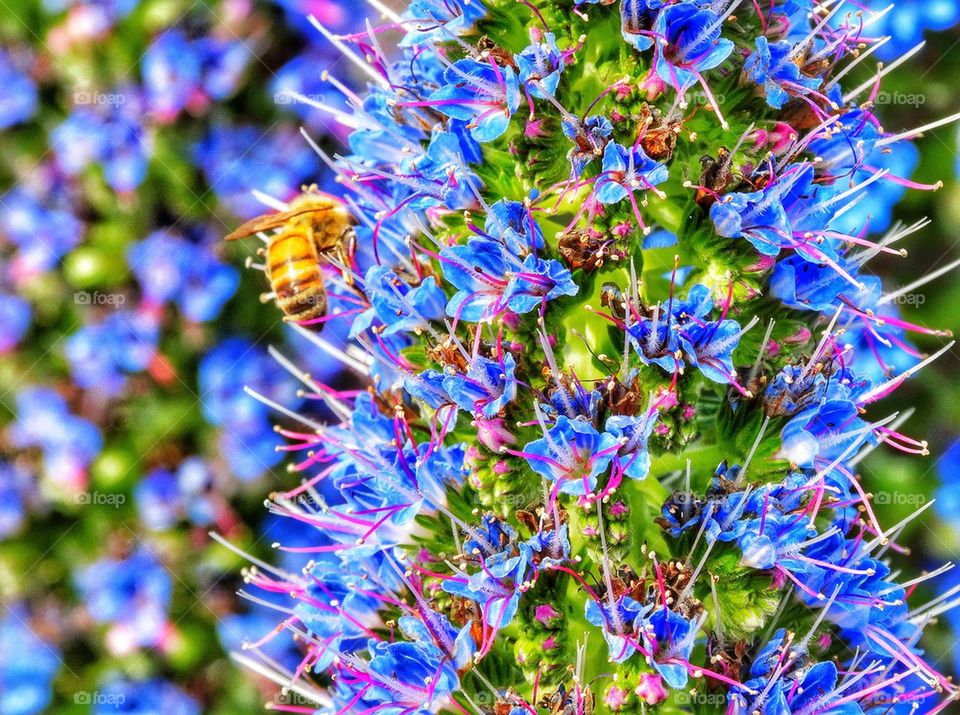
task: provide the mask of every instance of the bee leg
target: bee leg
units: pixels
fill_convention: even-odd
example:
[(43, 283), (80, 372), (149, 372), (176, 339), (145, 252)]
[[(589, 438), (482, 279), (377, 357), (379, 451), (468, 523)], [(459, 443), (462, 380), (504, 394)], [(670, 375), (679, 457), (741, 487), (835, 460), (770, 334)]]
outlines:
[(276, 299), (278, 297), (274, 291), (269, 292), (265, 292), (260, 294), (259, 298), (261, 303), (265, 303), (264, 304)]
[(244, 263), (246, 269), (266, 270), (266, 264), (262, 263), (255, 262), (252, 257), (247, 257)]
[(350, 225), (341, 235), (340, 240), (335, 250), (338, 261), (348, 270), (343, 273), (343, 279), (347, 286), (352, 288), (355, 284), (355, 280), (352, 274), (349, 270), (351, 265), (350, 256), (353, 254), (355, 246), (355, 233), (354, 228)]

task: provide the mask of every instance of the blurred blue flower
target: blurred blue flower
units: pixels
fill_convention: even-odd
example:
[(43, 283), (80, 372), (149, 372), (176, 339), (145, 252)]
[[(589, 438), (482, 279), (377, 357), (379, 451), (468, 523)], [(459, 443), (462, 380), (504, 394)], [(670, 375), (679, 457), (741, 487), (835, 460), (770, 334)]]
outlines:
[(165, 566), (147, 548), (140, 548), (125, 559), (105, 557), (75, 572), (74, 581), (91, 617), (95, 622), (110, 624), (114, 627), (109, 637), (112, 650), (125, 653), (139, 646), (150, 647), (158, 643), (167, 625), (168, 611), (172, 594), (171, 578)]
[(50, 133), (50, 144), (59, 164), (68, 174), (76, 176), (94, 164), (101, 167), (106, 183), (117, 192), (127, 192), (135, 190), (145, 178), (152, 153), (151, 142), (143, 122), (143, 101), (139, 88), (133, 85), (121, 85), (108, 92), (81, 93), (85, 102), (78, 105), (64, 121)]
[(957, 487), (960, 480), (960, 439), (951, 445), (943, 454), (936, 465), (940, 480), (940, 484), (937, 490), (935, 508), (940, 517), (950, 524), (960, 524), (960, 491)]
[[(870, 36), (881, 37), (889, 35), (891, 39), (877, 50), (876, 55), (879, 59), (886, 61), (895, 60), (921, 42), (926, 31), (941, 31), (949, 29), (960, 23), (960, 5), (954, 0), (898, 0), (886, 14), (870, 27)], [(890, 3), (885, 0), (864, 0), (863, 6), (875, 12), (884, 10)]]
[[(16, 186), (5, 195), (0, 205), (0, 234), (18, 248), (17, 253), (11, 268), (15, 276), (21, 275), (28, 276), (47, 271), (55, 267), (61, 258), (81, 241), (84, 228), (82, 222), (73, 215), (69, 208), (59, 204), (57, 196), (52, 203), (47, 196), (42, 200), (22, 186)], [(38, 233), (37, 226), (46, 227), (42, 233)]]
[(185, 317), (194, 322), (207, 322), (217, 317), (225, 304), (235, 293), (239, 283), (239, 275), (235, 269), (219, 260), (214, 253), (211, 239), (195, 244), (178, 233), (163, 229), (154, 232), (128, 249), (127, 257), (130, 266), (139, 283), (144, 297), (149, 303), (159, 305), (171, 300), (177, 305)]
[(18, 344), (30, 326), (31, 318), (31, 311), (30, 304), (24, 299), (19, 296), (4, 293), (0, 293), (0, 354), (10, 350)]
[(51, 682), (59, 670), (61, 663), (59, 652), (32, 631), (27, 624), (28, 615), (23, 608), (16, 606), (6, 606), (0, 620), (0, 712), (4, 715), (32, 715), (46, 709), (52, 699)]
[(329, 50), (325, 48), (309, 47), (306, 51), (298, 55), (281, 67), (271, 80), (269, 89), (275, 103), (293, 112), (310, 126), (320, 129), (337, 130), (344, 132), (346, 128), (338, 123), (329, 115), (291, 97), (287, 92), (293, 92), (342, 111), (350, 113), (344, 96), (330, 84), (316, 68), (332, 62)]
[(32, 501), (36, 491), (35, 479), (23, 468), (15, 462), (0, 459), (0, 540), (18, 532), (26, 521), (27, 515), (28, 502)]
[(19, 392), (16, 399), (17, 420), (11, 426), (10, 436), (12, 445), (17, 448), (38, 448), (42, 450), (44, 461), (44, 473), (53, 483), (72, 490), (85, 489), (87, 468), (102, 448), (102, 438), (96, 426), (85, 419), (71, 414), (64, 399), (55, 390), (39, 387), (28, 387)]
[(191, 100), (200, 82), (201, 63), (196, 51), (182, 30), (178, 28), (164, 30), (151, 44), (141, 60), (141, 72), (143, 80), (146, 105), (153, 115), (161, 122), (171, 122), (184, 109)]
[(156, 316), (144, 311), (121, 310), (110, 314), (103, 320), (83, 327), (68, 338), (65, 344), (65, 352), (74, 382), (83, 389), (97, 389), (109, 395), (117, 395), (125, 385), (126, 375), (141, 372), (148, 367), (156, 354), (160, 328)]
[(199, 378), (203, 414), (211, 424), (222, 428), (220, 436), (221, 451), (237, 476), (247, 479), (254, 478), (279, 462), (282, 456), (276, 449), (283, 441), (273, 429), (270, 409), (243, 391), (247, 387), (268, 398), (283, 405), (295, 405), (299, 403), (296, 392), (297, 387), (292, 378), (261, 348), (242, 338), (229, 338), (208, 352), (200, 363)]
[(181, 463), (176, 472), (163, 468), (154, 469), (140, 480), (134, 490), (134, 498), (141, 521), (151, 530), (163, 531), (171, 528), (184, 517), (197, 526), (208, 526), (215, 521), (218, 510), (213, 488), (213, 475), (208, 464), (201, 457), (189, 457)]
[(0, 51), (0, 83), (4, 88), (4, 92), (0, 100), (0, 129), (5, 129), (24, 122), (32, 118), (37, 111), (38, 101), (38, 94), (36, 86), (31, 77), (19, 68), (10, 53), (6, 51)]
[(194, 43), (194, 49), (200, 58), (201, 66), (201, 88), (205, 96), (213, 101), (227, 99), (238, 91), (244, 74), (255, 56), (242, 40), (226, 40), (212, 36), (197, 39)]
[(250, 125), (233, 125), (215, 124), (204, 138), (193, 146), (193, 159), (218, 197), (231, 211), (244, 218), (249, 218), (263, 213), (264, 207), (251, 193), (256, 188), (268, 195), (283, 199), (318, 172), (318, 161), (314, 153), (302, 151), (302, 138), (296, 131), (289, 128), (270, 131)]
[(97, 692), (98, 698), (92, 709), (92, 715), (198, 715), (202, 711), (197, 701), (182, 690), (171, 683), (160, 679), (152, 679), (143, 681), (116, 680), (106, 684)]

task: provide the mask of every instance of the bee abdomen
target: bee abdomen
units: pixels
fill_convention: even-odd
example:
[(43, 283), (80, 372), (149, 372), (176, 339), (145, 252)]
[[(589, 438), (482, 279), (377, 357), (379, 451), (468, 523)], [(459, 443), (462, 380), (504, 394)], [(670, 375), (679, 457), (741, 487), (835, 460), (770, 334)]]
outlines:
[(287, 317), (295, 321), (303, 321), (310, 320), (324, 316), (327, 311), (327, 296), (325, 288), (322, 282), (300, 285), (298, 290), (292, 293), (282, 294), (277, 290), (277, 304)]
[(277, 298), (277, 304), (287, 317), (300, 322), (323, 316), (327, 309), (327, 296), (319, 260), (311, 243), (302, 232), (291, 232), (277, 236), (268, 247), (267, 258), (267, 267), (269, 280)]

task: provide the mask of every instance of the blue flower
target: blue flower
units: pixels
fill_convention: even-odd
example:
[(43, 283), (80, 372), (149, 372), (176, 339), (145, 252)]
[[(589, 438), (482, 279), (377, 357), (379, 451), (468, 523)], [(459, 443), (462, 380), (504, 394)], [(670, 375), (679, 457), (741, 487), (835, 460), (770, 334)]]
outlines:
[(224, 100), (235, 94), (241, 86), (243, 75), (255, 57), (245, 42), (239, 39), (228, 40), (213, 36), (195, 39), (193, 50), (200, 60), (200, 83), (204, 94), (212, 100)]
[(398, 626), (405, 636), (420, 647), (430, 650), (439, 659), (449, 657), (457, 670), (465, 669), (471, 665), (476, 646), (471, 635), (472, 622), (468, 621), (458, 632), (444, 615), (421, 607), (421, 617), (403, 616), (398, 619)]
[(216, 195), (232, 211), (242, 218), (251, 218), (263, 213), (264, 207), (251, 193), (255, 188), (270, 196), (286, 198), (293, 187), (300, 186), (317, 174), (318, 160), (313, 152), (300, 151), (300, 135), (293, 131), (264, 132), (251, 124), (237, 125), (214, 124), (202, 140), (194, 144), (192, 155), (195, 165), (200, 168)]
[(486, 235), (503, 243), (514, 255), (522, 256), (542, 249), (545, 244), (542, 230), (530, 211), (520, 202), (502, 199), (490, 206), (484, 225), (484, 231)]
[(651, 606), (643, 604), (624, 594), (615, 600), (604, 598), (601, 604), (593, 599), (587, 599), (585, 607), (585, 618), (592, 625), (602, 629), (603, 636), (608, 646), (610, 659), (616, 663), (622, 663), (637, 652), (636, 624), (641, 621), (651, 610)]
[[(14, 270), (27, 276), (47, 271), (55, 267), (62, 257), (81, 241), (84, 229), (83, 223), (76, 217), (61, 196), (56, 193), (46, 196), (42, 201), (22, 186), (16, 186), (6, 194), (0, 207), (0, 233), (19, 249), (14, 262)], [(36, 226), (44, 226), (45, 230), (40, 236), (37, 232)]]
[(661, 316), (661, 310), (659, 306), (654, 309), (654, 318), (641, 320), (630, 324), (627, 330), (631, 342), (636, 349), (641, 362), (646, 365), (655, 364), (667, 372), (672, 373), (682, 368), (685, 364), (681, 358), (681, 342), (672, 315)]
[(838, 396), (827, 400), (797, 415), (784, 428), (782, 434), (784, 456), (797, 466), (806, 467), (828, 463), (845, 453), (851, 457), (855, 452), (855, 446), (873, 439), (872, 434), (866, 429), (867, 425), (860, 417), (859, 409), (852, 401)]
[(541, 42), (534, 34), (532, 44), (514, 57), (518, 68), (520, 82), (524, 85), (532, 96), (543, 99), (556, 93), (562, 71), (565, 64), (563, 53), (559, 50), (554, 33), (548, 32), (543, 35)]
[(513, 68), (508, 66), (500, 67), (491, 55), (488, 61), (480, 61), (469, 58), (458, 60), (443, 72), (441, 87), (430, 95), (426, 104), (451, 117), (469, 122), (471, 135), (477, 142), (488, 142), (499, 137), (507, 130), (511, 115), (518, 110), (520, 99), (519, 81)]
[(420, 45), (428, 47), (437, 42), (445, 42), (454, 37), (470, 33), (476, 22), (485, 16), (486, 9), (480, 0), (412, 0), (402, 16), (408, 21), (406, 34), (401, 42), (402, 47)]
[(502, 296), (508, 282), (505, 275), (510, 268), (516, 265), (515, 260), (508, 256), (499, 242), (483, 238), (470, 238), (466, 244), (443, 249), (439, 255), (445, 265), (444, 278), (459, 291), (447, 303), (447, 315), (470, 322), (478, 322), (501, 311)]
[(572, 296), (577, 294), (579, 287), (572, 277), (571, 272), (555, 259), (541, 259), (531, 254), (525, 258), (519, 270), (513, 272), (503, 293), (502, 299), (507, 308), (520, 315), (529, 312), (538, 306), (543, 306), (549, 300), (563, 296)]
[(453, 372), (443, 378), (443, 388), (453, 401), (461, 408), (473, 414), (480, 414), (488, 418), (493, 418), (516, 397), (517, 385), (514, 375), (516, 364), (514, 357), (507, 352), (500, 362), (479, 356), (472, 360), (465, 374)]
[(624, 0), (620, 3), (621, 25), (621, 32), (623, 39), (637, 51), (643, 51), (649, 49), (653, 44), (653, 34), (651, 30), (651, 19), (649, 14), (650, 4), (647, 0)]
[(739, 343), (739, 339), (742, 333), (740, 326), (735, 320), (727, 319), (720, 321), (692, 325), (683, 330), (684, 353), (690, 363), (696, 366), (704, 376), (713, 381), (723, 384), (728, 383), (736, 377), (733, 365), (733, 353)]
[[(952, 0), (902, 0), (895, 4), (891, 10), (880, 17), (870, 27), (871, 34), (879, 37), (890, 36), (891, 40), (877, 49), (876, 56), (886, 62), (892, 61), (903, 55), (922, 41), (925, 31), (942, 31), (955, 27), (960, 20), (960, 7)], [(887, 7), (881, 0), (869, 0), (865, 5), (875, 12)]]
[(0, 459), (0, 539), (4, 539), (19, 532), (28, 518), (27, 509), (31, 502), (37, 498), (36, 478), (15, 462)]
[(780, 109), (791, 97), (805, 94), (810, 90), (816, 90), (823, 81), (817, 77), (807, 77), (801, 73), (801, 69), (796, 61), (798, 52), (797, 46), (785, 39), (771, 44), (766, 37), (761, 36), (755, 39), (755, 51), (747, 60), (744, 66), (744, 71), (750, 79), (761, 86), (768, 104), (773, 108)]
[[(838, 299), (842, 294), (855, 299), (859, 292), (850, 282), (833, 267), (808, 262), (798, 255), (791, 255), (776, 264), (770, 280), (770, 292), (785, 305), (796, 310), (810, 310), (826, 313), (834, 313), (840, 304)], [(875, 278), (867, 277), (861, 279), (866, 286), (876, 288)], [(849, 270), (856, 276), (856, 268), (851, 266)]]
[(131, 85), (117, 86), (103, 96), (113, 101), (78, 107), (58, 126), (51, 133), (51, 144), (58, 163), (69, 175), (76, 176), (93, 164), (101, 167), (107, 184), (118, 192), (131, 192), (138, 188), (145, 178), (152, 153), (151, 143), (142, 121), (142, 100), (139, 89)]
[(664, 39), (656, 44), (654, 66), (655, 70), (662, 80), (679, 91), (683, 91), (697, 82), (702, 72), (717, 67), (731, 54), (734, 46), (731, 40), (720, 37), (721, 23), (716, 13), (708, 9), (700, 9), (695, 3), (685, 2), (664, 7), (658, 14), (653, 29), (653, 34)]
[(732, 193), (725, 195), (723, 199), (713, 204), (710, 210), (710, 217), (719, 235), (729, 238), (746, 238), (762, 255), (777, 256), (783, 247), (790, 245), (792, 233), (777, 187), (771, 186), (762, 191), (743, 193)]
[(459, 578), (451, 578), (443, 581), (442, 586), (444, 591), (472, 600), (480, 605), (485, 624), (496, 631), (506, 627), (512, 620), (518, 608), (521, 591), (520, 586), (525, 582), (530, 560), (529, 547), (521, 543), (517, 553), (502, 551), (483, 559), (483, 568), (465, 579)]
[(141, 520), (149, 529), (159, 531), (169, 529), (177, 522), (182, 506), (182, 502), (175, 475), (168, 470), (160, 468), (147, 473), (138, 483), (134, 490), (135, 501)]
[(415, 287), (411, 287), (407, 282), (400, 280), (394, 272), (382, 266), (373, 266), (368, 271), (364, 280), (364, 290), (371, 303), (371, 308), (356, 319), (351, 327), (351, 336), (356, 336), (368, 328), (375, 316), (384, 327), (383, 334), (390, 335), (401, 332), (414, 332), (426, 328), (430, 321), (442, 320), (447, 299), (432, 275)]
[(280, 404), (296, 405), (299, 401), (293, 379), (261, 348), (242, 338), (235, 337), (224, 340), (207, 354), (200, 363), (198, 376), (203, 414), (210, 423), (222, 429), (220, 435), (221, 449), (235, 474), (243, 479), (255, 478), (280, 461), (282, 456), (277, 450), (283, 441), (272, 428), (269, 409), (244, 391), (245, 386)]
[(12, 424), (11, 439), (14, 446), (20, 448), (35, 447), (42, 450), (44, 461), (44, 473), (54, 483), (70, 491), (77, 491), (85, 489), (87, 469), (102, 449), (103, 442), (100, 432), (94, 424), (85, 419), (71, 414), (65, 400), (56, 392), (48, 388), (28, 387), (18, 393), (16, 400), (17, 421)]
[(606, 146), (613, 131), (613, 127), (609, 119), (603, 115), (590, 115), (582, 122), (565, 118), (562, 124), (562, 129), (565, 135), (575, 143), (568, 154), (571, 165), (571, 172), (574, 177), (579, 177), (587, 165), (595, 159), (603, 155)]
[(626, 476), (633, 479), (644, 479), (648, 474), (651, 464), (651, 458), (648, 448), (648, 440), (657, 422), (657, 414), (655, 410), (646, 414), (637, 416), (621, 415), (615, 415), (608, 417), (605, 426), (605, 431), (622, 443), (617, 452), (617, 461)]
[(629, 149), (612, 141), (606, 144), (603, 156), (602, 173), (596, 182), (595, 195), (598, 202), (605, 204), (613, 204), (621, 201), (637, 191), (646, 191), (666, 181), (669, 175), (666, 166), (650, 158), (639, 144)]
[(384, 712), (408, 713), (412, 715), (428, 715), (436, 710), (436, 701), (444, 700), (459, 687), (459, 679), (456, 672), (446, 657), (439, 657), (428, 648), (418, 643), (400, 642), (390, 643), (370, 640), (369, 647), (372, 656), (367, 668), (366, 678), (371, 685), (364, 698), (390, 707), (389, 711), (380, 706), (369, 709)]
[(559, 491), (566, 494), (581, 495), (592, 493), (596, 486), (598, 476), (605, 472), (619, 447), (618, 439), (611, 434), (601, 434), (588, 422), (578, 419), (571, 420), (565, 416), (560, 416), (555, 425), (546, 432), (543, 438), (526, 444), (523, 449), (524, 455), (528, 458), (531, 469), (542, 476), (559, 485)]
[(960, 441), (955, 441), (944, 453), (937, 464), (937, 471), (940, 481), (936, 496), (937, 500), (935, 506), (938, 513), (946, 522), (954, 524), (960, 523), (960, 491), (957, 487), (957, 480), (960, 475)]
[(649, 618), (645, 620), (642, 632), (644, 646), (652, 653), (648, 663), (661, 675), (668, 686), (674, 689), (685, 688), (688, 680), (688, 668), (682, 664), (663, 662), (675, 658), (688, 660), (696, 641), (697, 631), (694, 622), (665, 607), (657, 607)]
[(374, 625), (379, 602), (373, 596), (364, 594), (362, 576), (345, 569), (337, 560), (321, 559), (308, 567), (309, 579), (304, 593), (305, 599), (295, 607), (296, 615), (314, 637), (331, 644), (332, 648), (325, 649), (317, 667), (326, 667), (336, 657), (338, 652), (345, 653), (361, 650), (367, 642), (367, 625)]
[(497, 241), (484, 238), (470, 238), (466, 244), (443, 249), (439, 256), (446, 266), (444, 278), (459, 290), (447, 303), (447, 315), (469, 322), (477, 322), (496, 315), (507, 309), (519, 314), (529, 312), (546, 301), (564, 295), (574, 295), (578, 289), (569, 271), (554, 259), (543, 260), (530, 253), (522, 262)]

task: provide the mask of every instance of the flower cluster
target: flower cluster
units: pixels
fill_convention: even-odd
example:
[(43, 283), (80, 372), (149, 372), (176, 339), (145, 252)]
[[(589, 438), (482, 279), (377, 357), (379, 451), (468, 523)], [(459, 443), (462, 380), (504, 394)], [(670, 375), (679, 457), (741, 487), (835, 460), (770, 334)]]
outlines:
[[(892, 204), (905, 188), (932, 189), (903, 175), (902, 147), (923, 129), (887, 132), (872, 110), (879, 79), (858, 86), (841, 81), (885, 38), (871, 33), (873, 14), (815, 2), (666, 0), (606, 2), (421, 1), (399, 14), (372, 2), (403, 35), (395, 56), (384, 53), (373, 23), (366, 34), (332, 39), (369, 78), (367, 93), (350, 101), (355, 128), (343, 158), (320, 156), (335, 174), (356, 223), (346, 263), (331, 261), (329, 280), (366, 310), (353, 323), (345, 364), (369, 378), (369, 390), (350, 399), (298, 371), (307, 397), (326, 402), (340, 423), (282, 426), (302, 485), (272, 497), (268, 508), (314, 534), (277, 548), (313, 557), (302, 570), (255, 561), (246, 580), (269, 594), (290, 594), (288, 603), (251, 598), (278, 611), (305, 651), (292, 674), (267, 658), (244, 660), (314, 702), (321, 712), (464, 713), (717, 712), (736, 714), (946, 712), (960, 693), (925, 657), (919, 639), (928, 620), (954, 605), (950, 599), (907, 603), (923, 576), (900, 575), (896, 539), (908, 521), (882, 526), (855, 465), (881, 443), (908, 453), (926, 453), (926, 444), (899, 432), (895, 416), (876, 415), (876, 404), (930, 361), (912, 347), (909, 334), (947, 335), (899, 318), (893, 299), (865, 264), (922, 226), (895, 225), (881, 238)], [(301, 332), (329, 353), (327, 342), (314, 326)], [(253, 657), (278, 632), (246, 646)]]

